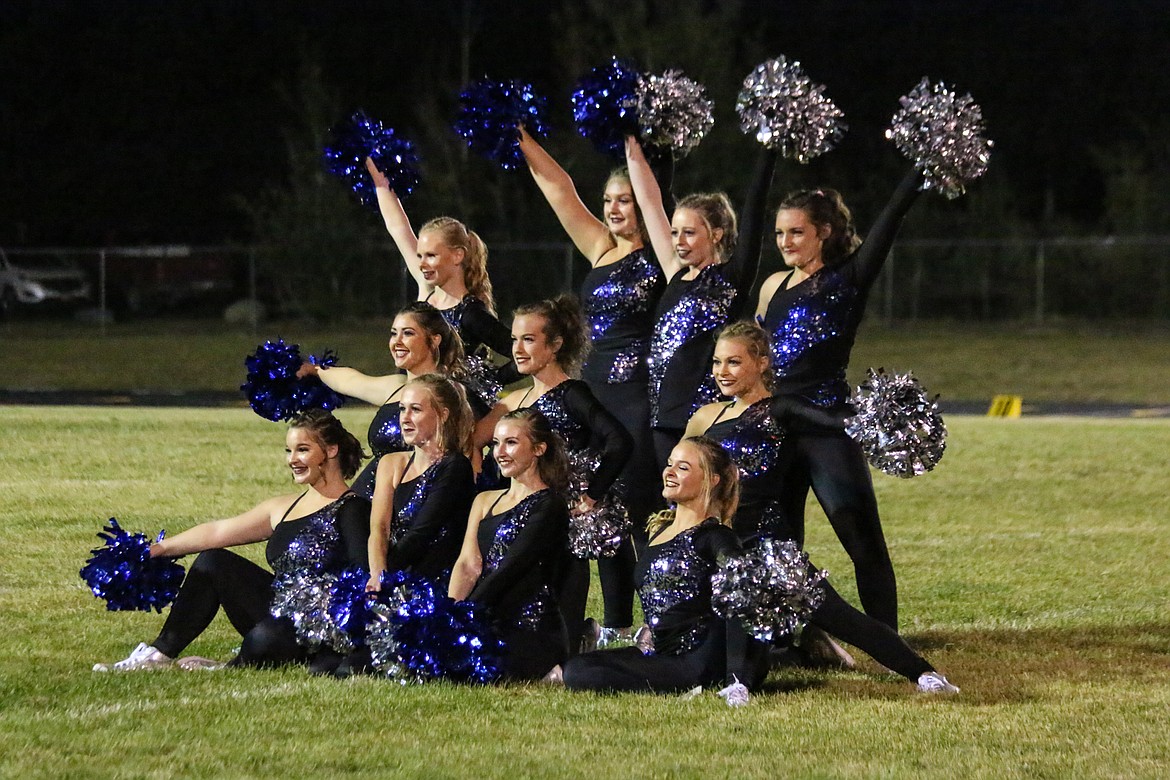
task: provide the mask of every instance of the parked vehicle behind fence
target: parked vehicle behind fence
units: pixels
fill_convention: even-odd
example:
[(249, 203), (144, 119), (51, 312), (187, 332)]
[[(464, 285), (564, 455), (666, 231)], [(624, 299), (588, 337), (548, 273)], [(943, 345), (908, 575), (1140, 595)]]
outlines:
[(22, 256), (17, 262), (11, 261), (6, 253), (0, 248), (0, 317), (8, 317), (19, 307), (59, 307), (73, 309), (91, 302), (93, 297), (93, 285), (88, 275), (73, 258), (50, 254)]

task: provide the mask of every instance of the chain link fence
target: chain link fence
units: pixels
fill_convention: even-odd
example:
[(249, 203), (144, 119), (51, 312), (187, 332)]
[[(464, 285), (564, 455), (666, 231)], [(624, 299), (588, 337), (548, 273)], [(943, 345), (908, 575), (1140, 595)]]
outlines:
[[(318, 300), (333, 300), (349, 316), (388, 316), (416, 295), (416, 287), (390, 243), (363, 248), (355, 265), (324, 275), (328, 259), (292, 267), (281, 252), (261, 247), (149, 246), (145, 247), (0, 249), (0, 316), (18, 316), (22, 311), (49, 310), (72, 312), (102, 327), (108, 322), (162, 316), (225, 317), (256, 327), (263, 318), (307, 316), (302, 290), (320, 286)], [(885, 320), (1030, 321), (1037, 324), (1068, 319), (1089, 320), (1117, 319), (1163, 321), (1170, 319), (1170, 236), (1063, 238), (1037, 240), (909, 240), (896, 243), (870, 298), (870, 316)], [(492, 243), (489, 263), (498, 310), (503, 314), (522, 303), (577, 287), (588, 268), (569, 243)], [(764, 274), (777, 267), (775, 251), (765, 246)]]

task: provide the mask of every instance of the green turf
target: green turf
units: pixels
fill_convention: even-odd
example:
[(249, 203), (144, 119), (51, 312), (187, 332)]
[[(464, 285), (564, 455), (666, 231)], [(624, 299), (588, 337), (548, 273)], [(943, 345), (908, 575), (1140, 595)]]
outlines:
[[(481, 689), (443, 685), (404, 688), (379, 679), (312, 680), (302, 670), (93, 674), (91, 663), (121, 659), (138, 641), (151, 639), (162, 621), (156, 614), (108, 613), (76, 576), (102, 522), (114, 514), (131, 530), (181, 529), (201, 520), (229, 514), (287, 488), (280, 427), (242, 410), (214, 410), (0, 407), (0, 493), (4, 498), (0, 575), (0, 777), (349, 777), (987, 777), (991, 778), (1164, 777), (1170, 774), (1165, 715), (1170, 711), (1170, 544), (1166, 532), (1170, 421), (952, 418), (947, 454), (935, 472), (913, 480), (874, 477), (899, 581), (902, 633), (964, 690), (957, 698), (929, 698), (862, 658), (859, 671), (843, 674), (791, 670), (775, 674), (747, 708), (731, 711), (712, 692), (687, 702), (674, 697), (581, 695), (537, 686)], [(822, 516), (810, 511), (808, 549), (848, 599), (855, 599), (850, 567)], [(221, 617), (189, 652), (226, 658), (239, 639)], [(352, 430), (364, 427), (370, 411), (354, 409), (341, 414)]]
[[(1025, 402), (1108, 402), (1170, 406), (1170, 330), (1149, 326), (1084, 324), (1040, 329), (1009, 324), (983, 325), (923, 322), (893, 326), (866, 325), (856, 343), (849, 378), (854, 385), (863, 379), (867, 366), (915, 372), (931, 393), (940, 393), (945, 401), (988, 401), (997, 394), (1023, 395)], [(213, 321), (151, 321), (109, 326), (104, 336), (96, 326), (65, 322), (37, 321), (0, 325), (0, 333), (11, 357), (0, 386), (15, 389), (93, 389), (236, 390), (244, 378), (243, 358), (265, 339), (280, 337), (301, 344), (306, 353), (337, 349), (344, 363), (376, 374), (391, 369), (385, 342), (390, 324), (384, 320), (326, 328), (310, 322), (263, 324), (257, 334)]]

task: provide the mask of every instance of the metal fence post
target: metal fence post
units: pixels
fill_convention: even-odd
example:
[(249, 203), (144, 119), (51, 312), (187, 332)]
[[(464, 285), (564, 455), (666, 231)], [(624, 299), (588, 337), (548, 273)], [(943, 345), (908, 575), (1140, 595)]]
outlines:
[(99, 252), (99, 334), (105, 337), (106, 333), (108, 312), (107, 305), (106, 256), (106, 251), (103, 247)]
[(1042, 324), (1045, 318), (1045, 266), (1046, 262), (1044, 241), (1040, 239), (1037, 243), (1035, 258), (1035, 299), (1034, 322), (1038, 325)]

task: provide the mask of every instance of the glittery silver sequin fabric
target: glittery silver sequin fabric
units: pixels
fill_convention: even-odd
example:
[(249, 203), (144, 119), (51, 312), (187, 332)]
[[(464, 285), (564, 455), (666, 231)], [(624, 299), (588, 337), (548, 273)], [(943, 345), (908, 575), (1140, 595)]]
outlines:
[[(649, 347), (648, 362), (650, 383), (651, 421), (657, 423), (659, 412), (659, 394), (671, 359), (682, 346), (693, 339), (709, 335), (728, 321), (731, 305), (736, 295), (736, 289), (724, 276), (720, 265), (710, 265), (703, 269), (695, 279), (689, 283), (679, 301), (659, 318)], [(697, 398), (692, 405), (692, 411), (702, 404)], [(713, 388), (714, 382), (707, 382)]]
[[(641, 586), (640, 597), (644, 614), (653, 634), (664, 614), (673, 607), (694, 599), (710, 587), (712, 565), (695, 551), (694, 544), (694, 534), (697, 529), (691, 528), (666, 543), (648, 548), (648, 554), (653, 556)], [(705, 624), (695, 624), (677, 641), (678, 655), (697, 649), (706, 636), (708, 628)], [(661, 644), (656, 637), (655, 646)]]
[[(399, 544), (410, 530), (413, 524), (413, 520), (426, 499), (433, 479), (444, 459), (434, 462), (417, 477), (410, 497), (395, 515), (391, 535), (391, 544)], [(448, 526), (443, 524), (435, 541), (444, 538), (448, 532)]]
[(603, 338), (621, 321), (633, 317), (644, 316), (653, 309), (654, 302), (663, 283), (662, 273), (658, 264), (648, 257), (645, 251), (640, 250), (631, 253), (626, 257), (610, 266), (612, 270), (604, 281), (583, 296), (582, 306), (590, 327), (591, 338), (595, 340)]
[(332, 563), (337, 553), (340, 535), (334, 525), (334, 520), (341, 502), (335, 501), (312, 515), (304, 528), (290, 543), (288, 547), (273, 565), (277, 578), (300, 570), (323, 570)]
[(715, 439), (736, 464), (742, 480), (759, 477), (767, 472), (774, 464), (785, 432), (770, 414), (770, 399), (764, 399), (752, 405), (738, 417), (730, 421), (725, 433), (722, 425), (712, 427), (707, 434)]

